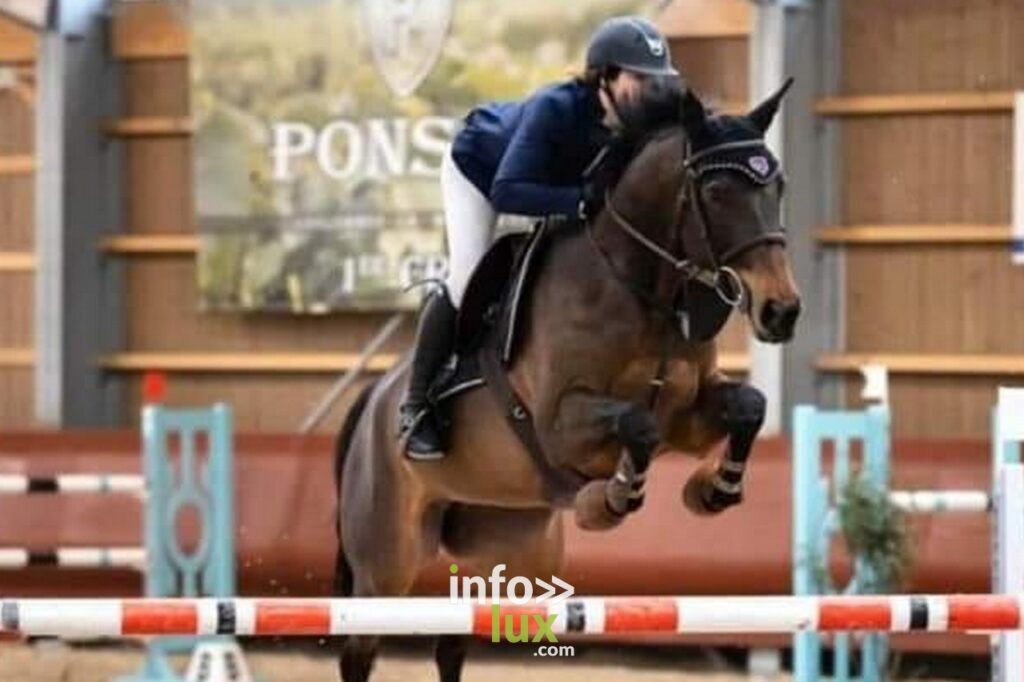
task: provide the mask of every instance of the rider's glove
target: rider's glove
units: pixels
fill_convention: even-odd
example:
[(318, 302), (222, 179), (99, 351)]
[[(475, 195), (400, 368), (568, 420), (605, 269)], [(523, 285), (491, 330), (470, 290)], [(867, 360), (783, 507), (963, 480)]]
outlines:
[(603, 204), (603, 197), (595, 183), (589, 182), (583, 185), (581, 189), (581, 199), (579, 205), (579, 218), (585, 222), (589, 222), (596, 218), (600, 212)]

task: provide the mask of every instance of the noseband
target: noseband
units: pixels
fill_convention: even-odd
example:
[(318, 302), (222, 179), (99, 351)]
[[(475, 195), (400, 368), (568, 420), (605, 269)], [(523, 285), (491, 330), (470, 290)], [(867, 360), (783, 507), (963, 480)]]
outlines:
[[(699, 193), (702, 176), (713, 171), (726, 170), (741, 173), (756, 184), (767, 185), (780, 175), (778, 163), (760, 140), (751, 140), (718, 144), (695, 153), (690, 152), (688, 142), (683, 161), (685, 178), (679, 193), (676, 225), (682, 225), (683, 257), (677, 257), (669, 250), (650, 239), (632, 225), (614, 206), (610, 190), (606, 192), (605, 205), (615, 224), (645, 249), (670, 265), (681, 276), (678, 284), (696, 281), (713, 289), (725, 304), (738, 309), (744, 301), (744, 288), (739, 276), (729, 264), (748, 250), (764, 244), (786, 244), (785, 232), (778, 230), (766, 232), (731, 247), (716, 258), (710, 243), (707, 217)], [(693, 230), (686, 228), (691, 222), (682, 219), (683, 213), (689, 205), (694, 211)]]

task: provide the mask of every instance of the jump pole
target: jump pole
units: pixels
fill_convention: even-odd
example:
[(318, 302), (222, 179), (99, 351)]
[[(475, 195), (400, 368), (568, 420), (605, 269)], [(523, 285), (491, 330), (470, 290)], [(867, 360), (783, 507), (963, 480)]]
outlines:
[(271, 599), (0, 599), (0, 621), (3, 633), (25, 636), (102, 637), (161, 635), (316, 636), (347, 635), (491, 635), (505, 632), (509, 620), (514, 633), (525, 623), (532, 629), (544, 622), (552, 634), (772, 633), (866, 631), (903, 632), (994, 632), (1020, 629), (1024, 610), (1024, 594), (1004, 595), (776, 596), (748, 597), (578, 597), (557, 603), (483, 604), (440, 597), (413, 598)]
[[(1000, 387), (992, 421), (992, 437), (993, 489), (996, 502), (992, 533), (992, 579), (993, 591), (1005, 594), (1024, 592), (1024, 476), (1021, 472), (1021, 449), (1024, 442), (1024, 389)], [(997, 682), (1016, 682), (1024, 679), (1024, 633), (1019, 629), (1012, 632), (1005, 632), (993, 638), (992, 655), (992, 681)]]

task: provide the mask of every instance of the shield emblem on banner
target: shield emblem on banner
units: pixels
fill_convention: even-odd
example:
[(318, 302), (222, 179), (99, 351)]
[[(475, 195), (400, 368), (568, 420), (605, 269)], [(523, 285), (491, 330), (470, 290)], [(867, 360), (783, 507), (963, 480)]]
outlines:
[(748, 165), (761, 176), (765, 176), (769, 173), (770, 167), (768, 159), (762, 156), (754, 156), (748, 159)]
[(455, 0), (361, 0), (362, 15), (376, 65), (388, 87), (398, 96), (410, 96), (431, 72), (439, 58), (450, 27)]

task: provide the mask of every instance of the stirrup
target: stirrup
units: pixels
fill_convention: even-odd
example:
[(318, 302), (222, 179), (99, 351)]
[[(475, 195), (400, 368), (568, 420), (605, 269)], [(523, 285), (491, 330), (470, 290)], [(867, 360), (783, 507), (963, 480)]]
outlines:
[(412, 408), (403, 404), (399, 409), (399, 414), (398, 437), (402, 439), (406, 438), (426, 415), (427, 411), (427, 407), (420, 407), (414, 413)]
[[(427, 407), (423, 407), (411, 415), (412, 410), (403, 411), (399, 427), (400, 446), (408, 459), (415, 461), (436, 461), (445, 457), (444, 449), (440, 447), (427, 452), (421, 452), (410, 449), (409, 444), (417, 429), (424, 420), (432, 417)], [(440, 436), (435, 433), (439, 442)]]

